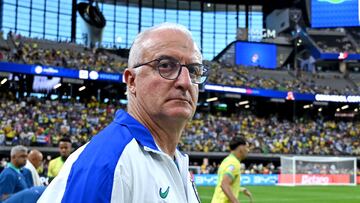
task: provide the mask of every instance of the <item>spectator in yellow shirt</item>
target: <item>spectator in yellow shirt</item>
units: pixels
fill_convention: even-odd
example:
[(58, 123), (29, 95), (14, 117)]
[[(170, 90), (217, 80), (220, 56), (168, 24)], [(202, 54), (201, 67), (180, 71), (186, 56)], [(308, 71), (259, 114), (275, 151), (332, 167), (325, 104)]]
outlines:
[(60, 153), (60, 156), (54, 159), (49, 162), (48, 170), (48, 174), (49, 182), (51, 182), (58, 174), (66, 160), (68, 158), (72, 151), (72, 146), (71, 141), (69, 138), (65, 137), (59, 140), (59, 145), (58, 145)]

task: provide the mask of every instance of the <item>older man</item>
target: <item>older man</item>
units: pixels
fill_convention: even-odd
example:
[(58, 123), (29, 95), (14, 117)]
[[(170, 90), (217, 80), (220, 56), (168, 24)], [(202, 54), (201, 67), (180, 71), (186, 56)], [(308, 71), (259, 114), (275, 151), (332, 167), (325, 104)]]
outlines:
[(34, 149), (29, 152), (28, 157), (27, 164), (26, 162), (25, 168), (29, 169), (31, 171), (32, 179), (35, 187), (36, 186), (41, 186), (43, 185), (40, 180), (40, 177), (37, 171), (40, 167), (42, 164), (43, 159), (43, 155), (39, 150), (35, 149)]
[(124, 111), (118, 111), (113, 122), (86, 145), (82, 147), (72, 154), (65, 163), (64, 168), (49, 186), (38, 202), (124, 202), (128, 203), (161, 202), (172, 202), (176, 203), (199, 202), (197, 193), (188, 171), (188, 156), (179, 152), (176, 148), (185, 125), (194, 115), (197, 103), (199, 90), (198, 85), (204, 82), (207, 77), (207, 69), (201, 64), (202, 57), (188, 30), (184, 27), (176, 24), (165, 23), (140, 33), (136, 38), (131, 49), (128, 62), (129, 68), (125, 70), (124, 77), (127, 84), (128, 100), (128, 113)]
[(12, 195), (18, 192), (33, 186), (32, 178), (31, 177), (31, 173), (28, 169), (24, 168), (27, 158), (27, 149), (23, 146), (19, 145), (12, 148), (10, 153), (11, 161), (5, 169), (1, 172), (0, 177), (0, 202), (7, 199)]

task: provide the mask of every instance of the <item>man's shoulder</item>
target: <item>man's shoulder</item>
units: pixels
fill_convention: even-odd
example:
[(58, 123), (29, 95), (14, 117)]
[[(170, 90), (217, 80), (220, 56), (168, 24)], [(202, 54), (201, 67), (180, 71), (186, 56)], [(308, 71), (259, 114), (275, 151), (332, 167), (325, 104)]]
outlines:
[(224, 165), (234, 165), (234, 167), (240, 167), (240, 161), (234, 157), (233, 156), (229, 156), (225, 158), (222, 163)]
[[(76, 161), (77, 163), (82, 162), (87, 163), (91, 163), (90, 160), (98, 160), (91, 164), (101, 164), (103, 165), (107, 163), (113, 162), (117, 162), (125, 148), (131, 141), (134, 138), (126, 127), (113, 122), (103, 130), (93, 137), (93, 138), (85, 147), (80, 154)], [(88, 165), (86, 164), (81, 167)]]
[(50, 160), (49, 164), (54, 164), (61, 161), (62, 163), (61, 156), (59, 156), (55, 158), (51, 160)]
[(7, 174), (12, 175), (16, 175), (15, 171), (9, 167), (5, 167), (7, 168), (4, 168), (2, 172), (0, 173), (0, 177), (2, 176), (9, 175)]
[(25, 167), (24, 166), (21, 170), (23, 174), (29, 173), (30, 174), (31, 174), (31, 170)]
[[(134, 139), (127, 127), (115, 122), (111, 122), (106, 128), (101, 131), (96, 135), (84, 146), (80, 149), (76, 150), (77, 156), (73, 160), (70, 167), (71, 169), (71, 174), (75, 174), (80, 177), (94, 176), (102, 176), (109, 171), (107, 170), (113, 171), (128, 144)], [(88, 170), (89, 174), (83, 173)], [(131, 156), (135, 155), (130, 153), (130, 157)], [(75, 180), (72, 184), (76, 184)]]
[(230, 155), (227, 156), (224, 160), (224, 161), (229, 162), (239, 162), (239, 161), (235, 156), (230, 154)]
[[(98, 202), (98, 196), (111, 196), (112, 187), (118, 177), (114, 178), (117, 165), (122, 157), (126, 157), (126, 164), (130, 157), (136, 158), (136, 153), (130, 153), (129, 149), (136, 149), (135, 140), (129, 131), (126, 131), (126, 126), (110, 124), (109, 126), (97, 135), (88, 143), (80, 149), (74, 152), (75, 156), (69, 157), (62, 170), (63, 173), (60, 172), (60, 178), (64, 178), (66, 185), (60, 185), (63, 187), (64, 191), (62, 198), (64, 202), (71, 199), (78, 198), (83, 198), (79, 201), (86, 202)], [(91, 201), (85, 201), (85, 199), (91, 199)], [(67, 174), (65, 177), (65, 170)]]
[(36, 173), (36, 170), (32, 163), (29, 161), (27, 161), (26, 165), (23, 167), (28, 169), (32, 172), (35, 171)]
[(25, 166), (24, 167), (28, 168), (28, 169), (34, 166), (32, 164), (29, 160), (27, 160)]
[(18, 178), (17, 179), (18, 175), (17, 172), (13, 169), (9, 167), (5, 168), (0, 174), (0, 180), (8, 180), (12, 179), (17, 180)]
[(105, 141), (110, 143), (112, 141), (108, 139), (112, 137), (118, 137), (131, 136), (131, 135), (127, 127), (122, 125), (115, 121), (113, 121), (92, 138), (90, 142), (88, 143), (91, 144), (95, 141), (97, 142), (101, 141)]
[(96, 145), (96, 147), (104, 148), (106, 151), (106, 148), (117, 147), (120, 145), (118, 144), (125, 145), (129, 143), (129, 142), (133, 137), (126, 126), (120, 125), (119, 123), (115, 122), (111, 122), (111, 123), (91, 139), (91, 140), (86, 147), (84, 151), (85, 151), (92, 146)]

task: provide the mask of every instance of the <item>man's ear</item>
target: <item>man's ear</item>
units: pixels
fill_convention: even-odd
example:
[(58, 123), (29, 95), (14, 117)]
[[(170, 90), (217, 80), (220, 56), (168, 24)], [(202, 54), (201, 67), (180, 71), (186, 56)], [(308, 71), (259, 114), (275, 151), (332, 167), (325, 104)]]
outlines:
[(126, 85), (127, 83), (128, 89), (132, 94), (133, 94), (137, 93), (136, 92), (135, 77), (136, 75), (134, 71), (133, 70), (125, 69), (124, 73), (123, 74), (125, 75), (123, 75)]

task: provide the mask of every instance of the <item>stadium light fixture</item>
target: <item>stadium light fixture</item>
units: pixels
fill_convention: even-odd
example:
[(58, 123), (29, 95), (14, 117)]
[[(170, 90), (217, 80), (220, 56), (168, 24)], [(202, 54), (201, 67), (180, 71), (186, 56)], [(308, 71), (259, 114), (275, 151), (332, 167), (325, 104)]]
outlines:
[(86, 88), (87, 87), (83, 86), (79, 88), (79, 91), (82, 91), (86, 89)]
[(345, 105), (340, 108), (343, 110), (350, 108), (349, 107), (349, 105)]
[(55, 89), (59, 88), (59, 87), (63, 84), (59, 83), (57, 84), (52, 88)]
[(7, 78), (5, 78), (1, 81), (1, 85), (2, 85), (7, 82)]
[(206, 99), (206, 102), (211, 102), (219, 100), (218, 99), (218, 97), (214, 97)]
[(304, 105), (303, 108), (306, 109), (307, 109), (311, 107), (311, 105)]
[(241, 105), (244, 105), (249, 104), (249, 101), (247, 100), (243, 101), (241, 101), (237, 104)]
[(116, 38), (117, 43), (121, 43), (122, 42), (122, 38), (123, 37), (119, 36)]

